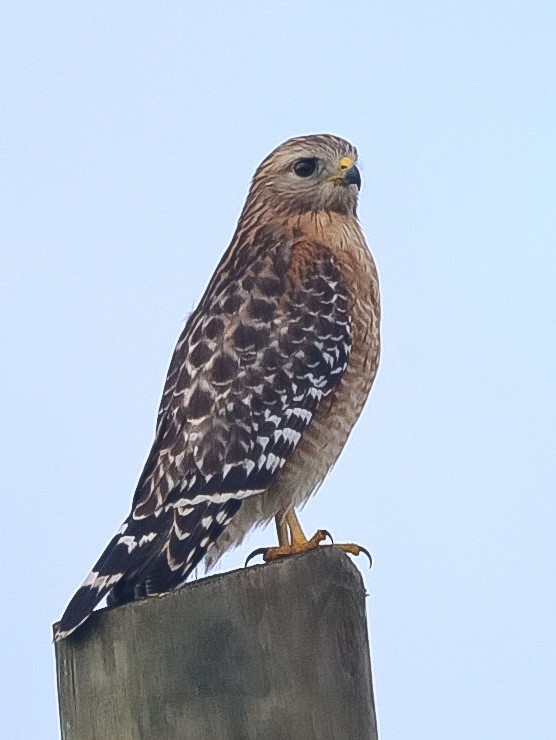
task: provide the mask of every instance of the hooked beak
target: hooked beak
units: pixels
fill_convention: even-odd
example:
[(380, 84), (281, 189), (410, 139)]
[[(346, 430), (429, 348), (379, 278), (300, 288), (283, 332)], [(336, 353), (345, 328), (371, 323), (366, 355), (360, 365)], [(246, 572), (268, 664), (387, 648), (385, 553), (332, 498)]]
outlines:
[(362, 189), (361, 188), (361, 178), (360, 173), (357, 166), (353, 165), (344, 172), (341, 178), (342, 182), (346, 185), (356, 185), (358, 190)]

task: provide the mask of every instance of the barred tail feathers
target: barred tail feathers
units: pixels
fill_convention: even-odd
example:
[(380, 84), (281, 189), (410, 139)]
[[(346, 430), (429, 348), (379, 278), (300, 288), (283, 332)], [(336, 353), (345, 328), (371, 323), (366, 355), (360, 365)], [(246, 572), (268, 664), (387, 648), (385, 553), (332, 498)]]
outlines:
[(125, 521), (110, 542), (90, 573), (70, 601), (56, 629), (55, 641), (63, 640), (85, 622), (99, 602), (108, 594), (110, 605), (119, 605), (142, 597), (164, 593), (175, 589), (184, 584), (186, 579), (203, 558), (241, 506), (241, 501), (232, 499), (222, 504), (206, 502), (163, 510), (159, 514), (136, 520), (131, 516)]
[(149, 519), (134, 520), (131, 515), (124, 522), (107, 546), (88, 576), (69, 602), (55, 632), (55, 641), (65, 638), (86, 621), (96, 606), (124, 577), (128, 577), (152, 558), (156, 547), (160, 547), (156, 541), (161, 529), (161, 517), (153, 521)]

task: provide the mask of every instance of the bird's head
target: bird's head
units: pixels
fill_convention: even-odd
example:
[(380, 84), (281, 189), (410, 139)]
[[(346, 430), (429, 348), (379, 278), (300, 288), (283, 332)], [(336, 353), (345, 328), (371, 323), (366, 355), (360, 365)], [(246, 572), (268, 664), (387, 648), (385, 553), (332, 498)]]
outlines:
[(355, 215), (358, 195), (361, 184), (360, 174), (356, 165), (357, 153), (355, 147), (345, 140), (329, 134), (321, 134), (292, 138), (282, 144), (267, 156), (255, 172), (248, 202), (252, 206), (258, 203), (287, 214), (297, 214), (312, 211), (331, 211)]

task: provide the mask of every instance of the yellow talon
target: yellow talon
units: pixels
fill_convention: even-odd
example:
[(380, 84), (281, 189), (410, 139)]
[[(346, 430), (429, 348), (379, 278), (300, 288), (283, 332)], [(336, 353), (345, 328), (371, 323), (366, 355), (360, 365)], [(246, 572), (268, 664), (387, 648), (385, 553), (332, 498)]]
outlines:
[[(317, 531), (314, 536), (307, 540), (295, 513), (291, 510), (283, 516), (276, 516), (276, 524), (279, 543), (278, 547), (260, 548), (251, 553), (245, 563), (245, 567), (256, 555), (261, 555), (266, 563), (274, 562), (283, 558), (317, 549), (325, 539), (329, 538), (333, 542), (332, 537), (328, 531), (323, 529)], [(372, 568), (372, 558), (369, 552), (364, 547), (354, 544), (333, 544), (323, 546), (326, 547), (335, 547), (347, 553), (357, 556), (361, 553), (367, 554)]]

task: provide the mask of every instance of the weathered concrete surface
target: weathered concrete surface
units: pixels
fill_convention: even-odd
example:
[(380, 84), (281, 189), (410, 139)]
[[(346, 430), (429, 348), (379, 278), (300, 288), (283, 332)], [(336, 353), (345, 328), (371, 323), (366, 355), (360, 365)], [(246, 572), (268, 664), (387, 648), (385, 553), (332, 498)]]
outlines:
[(360, 574), (347, 555), (331, 548), (325, 548), (271, 565), (260, 566), (195, 581), (175, 593), (95, 613), (79, 632), (56, 645), (62, 740), (377, 740), (365, 608), (365, 591)]

